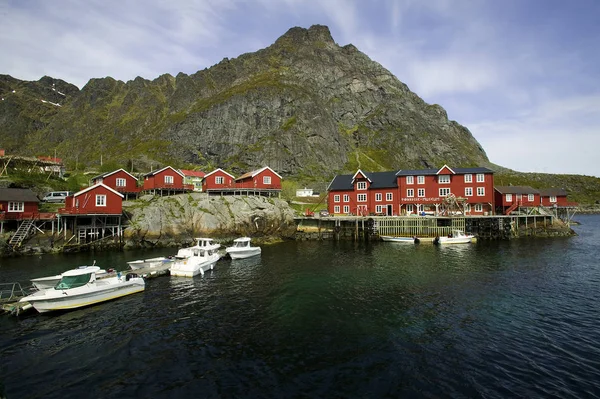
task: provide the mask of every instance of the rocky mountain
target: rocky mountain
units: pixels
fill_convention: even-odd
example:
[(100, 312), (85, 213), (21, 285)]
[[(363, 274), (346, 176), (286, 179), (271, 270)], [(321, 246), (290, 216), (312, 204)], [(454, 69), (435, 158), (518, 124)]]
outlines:
[(135, 166), (141, 171), (165, 164), (182, 167), (196, 166), (208, 170), (217, 166), (236, 174), (267, 165), (286, 177), (329, 179), (336, 173), (354, 171), (358, 168), (373, 171), (407, 168), (424, 168), (441, 166), (445, 163), (455, 166), (490, 165), (486, 154), (467, 128), (449, 119), (442, 106), (427, 104), (387, 70), (350, 44), (343, 46), (336, 44), (326, 26), (313, 26), (308, 29), (292, 28), (267, 48), (230, 59), (191, 75), (163, 75), (152, 81), (139, 78), (125, 83), (111, 78), (92, 79), (81, 90), (62, 81), (46, 77), (37, 82), (22, 82), (7, 76), (2, 77), (0, 91), (6, 98), (0, 105), (0, 128), (10, 139), (1, 143), (8, 151), (31, 155), (55, 153), (66, 161), (96, 167), (102, 159), (119, 167)]

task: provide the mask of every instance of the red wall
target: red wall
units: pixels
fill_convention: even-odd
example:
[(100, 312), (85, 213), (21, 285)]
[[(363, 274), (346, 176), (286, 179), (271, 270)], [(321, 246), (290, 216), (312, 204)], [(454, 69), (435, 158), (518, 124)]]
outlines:
[[(253, 177), (249, 177), (245, 179), (236, 181), (234, 186), (237, 188), (246, 188), (269, 189), (281, 189), (281, 178), (270, 169), (266, 169), (261, 172)], [(271, 184), (264, 184), (263, 181), (265, 176), (271, 176)]]
[[(234, 188), (234, 179), (223, 171), (217, 169), (217, 171), (205, 177), (202, 184), (203, 190), (204, 191), (211, 189)], [(223, 177), (223, 184), (216, 184), (215, 179), (219, 176)]]
[(551, 207), (555, 204), (558, 206), (565, 206), (569, 205), (566, 196), (556, 196), (556, 202), (550, 202), (550, 197), (541, 197), (542, 205), (547, 207)]
[[(96, 186), (82, 194), (67, 198), (65, 204), (65, 213), (70, 214), (74, 213), (79, 214), (122, 214), (122, 197), (106, 188), (101, 186)], [(96, 206), (96, 195), (106, 195), (106, 206)]]
[[(112, 174), (101, 179), (103, 181), (94, 181), (94, 183), (102, 183), (109, 187), (110, 187), (117, 191), (122, 192), (134, 192), (139, 191), (137, 179), (133, 178), (132, 176), (121, 170), (120, 170)], [(116, 181), (118, 178), (122, 178), (126, 180), (126, 187), (116, 185)]]
[[(5, 214), (7, 218), (15, 219), (19, 219), (26, 215), (31, 215), (38, 212), (39, 208), (38, 207), (38, 203), (34, 202), (24, 202), (23, 212), (8, 212), (8, 201), (0, 201), (0, 205), (1, 207), (0, 211)], [(9, 201), (12, 202), (23, 202), (21, 201)]]
[[(172, 168), (168, 168), (160, 172), (150, 176), (146, 176), (143, 183), (143, 190), (158, 189), (166, 189), (170, 188), (183, 189), (183, 177)], [(164, 176), (173, 176), (173, 184), (165, 183)]]

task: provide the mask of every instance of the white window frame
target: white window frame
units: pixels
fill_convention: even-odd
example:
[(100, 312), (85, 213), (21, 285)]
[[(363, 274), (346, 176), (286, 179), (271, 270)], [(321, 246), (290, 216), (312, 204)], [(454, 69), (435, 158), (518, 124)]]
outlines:
[(465, 204), (465, 212), (471, 212), (471, 204), (467, 204), (469, 203)]
[(376, 193), (375, 196), (375, 201), (380, 202), (382, 201), (382, 193)]
[(445, 197), (452, 193), (451, 192), (449, 187), (445, 187), (443, 188), (439, 188), (439, 196), (441, 197)]
[(485, 187), (477, 187), (477, 196), (485, 196)]
[(350, 196), (348, 194), (344, 194), (343, 197), (343, 202), (350, 202)]
[(474, 207), (475, 211), (476, 212), (483, 212), (483, 205), (479, 203), (477, 205), (476, 203)]
[(340, 195), (334, 195), (334, 201), (335, 203), (339, 203), (340, 201)]
[(406, 176), (406, 184), (414, 184), (414, 176)]
[(438, 184), (450, 184), (450, 175), (438, 175)]
[(357, 202), (367, 202), (367, 194), (357, 194)]
[(357, 190), (366, 190), (367, 188), (367, 183), (364, 181), (362, 181), (357, 183)]
[(171, 175), (165, 175), (164, 178), (164, 183), (167, 184), (174, 184), (174, 177)]
[(473, 188), (471, 187), (465, 187), (465, 197), (469, 197), (473, 196)]
[(272, 184), (271, 183), (271, 176), (263, 176), (263, 184), (268, 185)]
[(407, 204), (406, 206), (406, 210), (407, 212), (411, 212), (412, 214), (413, 210), (413, 204)]
[(505, 194), (505, 202), (513, 202), (513, 200), (512, 193), (509, 193)]
[(350, 212), (350, 206), (348, 205), (344, 205), (343, 208), (343, 213), (345, 214), (349, 214)]
[(116, 183), (115, 181), (116, 187), (126, 187), (126, 179), (122, 178), (116, 178)]
[(528, 194), (528, 202), (533, 202), (534, 200), (534, 194)]
[(476, 175), (476, 181), (477, 183), (484, 182), (485, 182), (485, 174), (479, 173), (477, 174)]
[(15, 202), (8, 202), (8, 207), (7, 212), (24, 212), (24, 202), (19, 202), (13, 201)]
[(96, 207), (105, 207), (107, 206), (106, 195), (104, 194), (97, 194), (96, 197)]
[(382, 212), (382, 207), (384, 206), (380, 205), (376, 205), (375, 210), (376, 213), (381, 214)]
[(552, 203), (556, 203), (557, 201), (557, 197), (555, 196), (550, 196), (549, 198), (549, 202)]
[(393, 201), (393, 193), (389, 192), (387, 193), (386, 194), (386, 201)]
[(414, 189), (410, 188), (412, 189), (407, 189), (407, 194), (406, 196), (411, 198), (414, 197)]
[(339, 205), (335, 205), (334, 208), (334, 212), (335, 214), (339, 214), (340, 212), (340, 207)]
[(423, 188), (419, 188), (417, 192), (417, 196), (420, 198), (426, 197), (425, 196), (425, 189)]
[(472, 183), (472, 174), (465, 174), (464, 177), (464, 182), (467, 183)]
[(425, 176), (423, 175), (419, 175), (421, 176), (417, 176), (417, 184), (425, 184)]
[(224, 177), (222, 176), (215, 176), (215, 184), (218, 185), (223, 185), (224, 183)]

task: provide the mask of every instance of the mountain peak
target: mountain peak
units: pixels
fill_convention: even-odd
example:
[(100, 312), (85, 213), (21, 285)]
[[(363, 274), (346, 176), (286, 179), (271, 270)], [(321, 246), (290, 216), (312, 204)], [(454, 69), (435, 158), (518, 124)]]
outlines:
[(330, 44), (335, 44), (329, 29), (327, 26), (321, 25), (312, 25), (310, 28), (294, 27), (290, 29), (275, 42), (282, 42), (280, 41), (290, 40), (296, 43), (313, 43), (322, 42)]

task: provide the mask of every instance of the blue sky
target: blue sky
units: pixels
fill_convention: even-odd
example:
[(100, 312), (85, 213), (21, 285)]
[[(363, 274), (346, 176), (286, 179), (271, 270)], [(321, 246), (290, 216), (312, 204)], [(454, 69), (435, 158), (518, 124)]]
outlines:
[(592, 0), (371, 0), (146, 0), (142, 1), (86, 0), (5, 0), (0, 2), (0, 72), (24, 80), (36, 80), (45, 75), (65, 80), (82, 88), (90, 78), (110, 76), (127, 82), (138, 76), (151, 80), (163, 74), (191, 73), (212, 66), (226, 57), (231, 58), (266, 47), (293, 26), (308, 27), (314, 24), (327, 25), (338, 45), (352, 44), (389, 70), (425, 101), (439, 104), (447, 110), (449, 117), (467, 127), (481, 144), (492, 162), (522, 172), (566, 173), (600, 176), (600, 50), (600, 1)]

